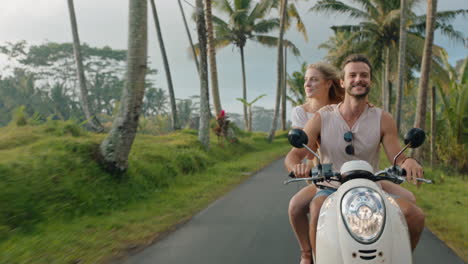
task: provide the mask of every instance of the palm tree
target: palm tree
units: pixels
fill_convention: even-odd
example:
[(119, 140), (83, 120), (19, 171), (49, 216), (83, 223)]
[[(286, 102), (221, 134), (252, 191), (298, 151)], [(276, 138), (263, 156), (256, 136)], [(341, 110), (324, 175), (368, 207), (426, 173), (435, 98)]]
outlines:
[(283, 38), (285, 25), (287, 4), (288, 0), (282, 0), (281, 4), (280, 13), (281, 13), (280, 18), (280, 24), (278, 44), (277, 59), (277, 87), (276, 96), (275, 109), (270, 132), (268, 138), (268, 142), (272, 142), (276, 129), (279, 109), (283, 82), (284, 74), (283, 75), (284, 70), (283, 61), (284, 57), (283, 56)]
[(103, 128), (92, 110), (92, 108), (88, 98), (88, 92), (81, 53), (80, 44), (75, 13), (73, 0), (68, 0), (68, 5), (72, 30), (75, 61), (77, 70), (77, 75), (80, 88), (80, 99), (84, 114), (89, 123), (91, 129), (97, 132), (102, 132)]
[(235, 98), (239, 101), (243, 103), (243, 104), (247, 106), (248, 110), (248, 124), (247, 131), (251, 132), (252, 130), (252, 116), (253, 116), (252, 112), (252, 108), (253, 104), (257, 102), (257, 101), (265, 96), (266, 96), (266, 94), (262, 94), (250, 102), (245, 101), (243, 98)]
[(210, 117), (208, 93), (208, 77), (207, 68), (208, 66), (206, 52), (207, 45), (206, 24), (203, 12), (201, 12), (203, 9), (203, 5), (202, 0), (196, 0), (196, 7), (198, 11), (196, 17), (198, 37), (199, 41), (200, 59), (200, 72), (199, 70), (200, 78), (200, 120), (198, 134), (199, 139), (203, 146), (207, 149), (209, 148), (209, 121)]
[(287, 103), (286, 105), (287, 99), (287, 49), (285, 46), (284, 51), (284, 58), (282, 76), (281, 100), (281, 128), (284, 132), (286, 129), (286, 111)]
[(401, 0), (400, 5), (401, 12), (400, 17), (400, 21), (399, 44), (399, 48), (398, 55), (399, 53), (398, 64), (398, 82), (396, 92), (396, 105), (395, 109), (397, 130), (400, 131), (401, 115), (402, 94), (403, 90), (404, 80), (405, 64), (406, 42), (407, 38), (406, 29), (406, 15), (408, 11), (407, 9), (406, 0)]
[(437, 141), (437, 152), (431, 150), (431, 155), (437, 154), (439, 160), (451, 167), (461, 170), (466, 169), (468, 158), (467, 144), (468, 140), (468, 56), (459, 61), (453, 66), (448, 62), (448, 55), (446, 51), (442, 50), (441, 54), (437, 55), (440, 59), (432, 62), (431, 69), (431, 80), (432, 86), (436, 88), (438, 92), (437, 115), (436, 121), (431, 121), (433, 125), (437, 125), (437, 133), (431, 131), (431, 137)]
[(468, 143), (463, 139), (463, 135), (468, 127), (468, 57), (464, 58), (458, 68), (451, 65), (448, 61), (448, 55), (446, 51), (442, 51), (440, 69), (436, 63), (434, 68), (439, 68), (435, 75), (431, 78), (434, 84), (435, 83), (440, 95), (443, 107), (443, 111), (442, 112), (444, 121), (447, 122), (447, 126), (449, 135), (448, 138), (453, 138), (457, 144)]
[[(247, 91), (245, 67), (244, 47), (249, 39), (270, 47), (276, 47), (278, 42), (278, 38), (272, 36), (264, 35), (279, 26), (279, 20), (276, 18), (264, 18), (267, 13), (270, 9), (270, 4), (267, 0), (255, 4), (253, 0), (237, 1), (231, 3), (226, 0), (217, 2), (217, 8), (228, 16), (229, 22), (225, 22), (217, 16), (213, 16), (213, 20), (215, 27), (216, 36), (215, 41), (215, 47), (221, 48), (232, 44), (239, 48), (241, 58), (243, 97), (247, 102)], [(289, 41), (283, 39), (283, 44), (291, 48), (295, 55), (299, 54), (298, 49)], [(248, 121), (247, 106), (243, 106), (245, 128), (248, 127)]]
[(435, 162), (436, 150), (435, 146), (436, 136), (436, 87), (433, 85), (431, 89), (431, 118), (430, 116), (431, 120), (430, 139), (431, 137), (430, 144), (430, 166), (433, 167)]
[(192, 51), (194, 60), (196, 65), (197, 71), (198, 73), (199, 71), (199, 66), (198, 59), (196, 55), (196, 52), (195, 47), (193, 43), (189, 28), (188, 27), (185, 15), (181, 2), (181, 0), (178, 0), (179, 8), (181, 12), (181, 13), (185, 28), (189, 41)]
[[(425, 125), (427, 98), (427, 94), (429, 83), (429, 75), (431, 67), (432, 48), (433, 44), (434, 34), (434, 30), (437, 5), (437, 0), (427, 0), (427, 10), (426, 33), (426, 38), (424, 48), (424, 53), (422, 61), (421, 74), (418, 90), (417, 105), (414, 127), (425, 129)], [(422, 155), (421, 149), (417, 149), (414, 154), (416, 159), (420, 159)]]
[(217, 68), (216, 55), (213, 32), (212, 9), (212, 0), (205, 0), (205, 17), (206, 21), (207, 41), (207, 47), (210, 67), (211, 89), (212, 93), (213, 103), (215, 110), (215, 116), (218, 116), (222, 110), (219, 90)]
[[(381, 84), (382, 86), (382, 104), (389, 109), (390, 103), (390, 98), (387, 84), (390, 76), (391, 65), (396, 63), (395, 58), (388, 56), (397, 52), (396, 47), (399, 40), (400, 6), (400, 0), (388, 0), (384, 1), (372, 0), (353, 0), (353, 2), (358, 4), (363, 7), (360, 9), (336, 0), (321, 0), (311, 8), (312, 11), (319, 12), (343, 14), (347, 14), (352, 18), (359, 19), (362, 21), (357, 25), (347, 25), (333, 26), (332, 29), (336, 32), (346, 32), (350, 35), (346, 38), (348, 44), (337, 49), (338, 53), (334, 55), (339, 58), (346, 57), (342, 54), (348, 54), (352, 52), (361, 52), (367, 54), (370, 58), (375, 70), (381, 70), (382, 76)], [(412, 22), (408, 27), (408, 42), (412, 43), (407, 49), (406, 54), (407, 58), (408, 72), (421, 62), (416, 59), (421, 57), (421, 51), (414, 48), (424, 42), (424, 35), (425, 25), (420, 21), (426, 16), (416, 16), (412, 10), (415, 5), (422, 0), (407, 0), (408, 19)], [(445, 11), (437, 14), (436, 29), (441, 29), (442, 33), (455, 40), (464, 42), (462, 34), (454, 29), (449, 23), (459, 15), (467, 14), (467, 10), (456, 10), (454, 11)], [(370, 49), (369, 47), (383, 47)]]
[(293, 106), (303, 105), (306, 101), (306, 96), (304, 88), (304, 79), (305, 73), (307, 69), (307, 63), (305, 62), (301, 65), (301, 69), (300, 71), (296, 71), (292, 73), (292, 76), (287, 75), (287, 81), (289, 88), (289, 92), (290, 96), (287, 96), (287, 99), (291, 102)]
[(174, 89), (172, 82), (171, 74), (163, 40), (159, 21), (155, 4), (154, 0), (150, 0), (156, 30), (159, 44), (161, 52), (168, 85), (169, 96), (170, 100), (171, 111), (172, 123), (172, 129), (175, 130), (180, 129), (180, 127), (177, 116), (177, 112)]
[[(294, 3), (289, 3), (291, 4), (287, 5), (284, 24), (284, 31), (287, 31), (291, 26), (291, 21), (293, 18), (296, 22), (296, 30), (301, 33), (306, 41), (307, 43), (308, 39), (307, 32), (304, 24), (303, 23), (296, 6)], [(281, 92), (281, 104), (280, 111), (282, 131), (286, 129), (286, 116), (287, 86), (286, 88), (287, 82), (287, 48), (285, 46), (283, 56), (284, 56), (283, 65), (282, 83)], [(279, 16), (281, 16), (280, 0), (263, 0), (271, 2), (271, 7), (279, 10)]]
[(129, 0), (129, 26), (128, 45), (126, 82), (122, 95), (119, 112), (114, 120), (111, 130), (100, 146), (100, 153), (102, 157), (102, 162), (108, 170), (119, 174), (125, 171), (128, 167), (128, 156), (135, 137), (142, 105), (145, 87), (145, 78), (147, 66), (147, 0)]

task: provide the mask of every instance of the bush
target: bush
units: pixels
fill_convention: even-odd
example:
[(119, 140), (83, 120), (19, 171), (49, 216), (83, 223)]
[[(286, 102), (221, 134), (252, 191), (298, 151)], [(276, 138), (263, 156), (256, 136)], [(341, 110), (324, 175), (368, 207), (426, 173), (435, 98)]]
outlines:
[(17, 126), (23, 126), (27, 125), (27, 115), (25, 106), (20, 106), (14, 111), (13, 118), (10, 124), (13, 124)]

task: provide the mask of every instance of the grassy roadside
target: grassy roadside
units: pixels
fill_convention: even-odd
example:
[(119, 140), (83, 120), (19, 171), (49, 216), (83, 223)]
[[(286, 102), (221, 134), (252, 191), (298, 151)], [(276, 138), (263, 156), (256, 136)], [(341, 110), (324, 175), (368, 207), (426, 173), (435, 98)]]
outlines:
[[(128, 253), (150, 243), (178, 224), (188, 220), (194, 214), (247, 178), (253, 173), (286, 153), (289, 148), (283, 133), (273, 144), (266, 143), (264, 134), (243, 134), (239, 145), (219, 147), (213, 138), (212, 149), (206, 153), (200, 150), (194, 132), (185, 131), (172, 135), (158, 137), (141, 135), (137, 139), (130, 158), (131, 166), (128, 179), (120, 179), (120, 183), (110, 178), (94, 164), (88, 156), (93, 144), (100, 141), (103, 136), (84, 135), (72, 137), (69, 132), (46, 136), (43, 128), (29, 127), (11, 132), (3, 129), (0, 133), (0, 171), (0, 210), (0, 236), (0, 263), (97, 263), (108, 262), (111, 258)], [(12, 212), (16, 212), (21, 218), (11, 219)], [(55, 130), (66, 131), (62, 125)], [(16, 200), (24, 192), (23, 199)], [(10, 227), (15, 223), (19, 225), (15, 228)], [(2, 210), (4, 206), (11, 211)]]
[[(194, 131), (184, 131), (160, 137), (142, 135), (138, 136), (130, 157), (131, 166), (128, 177), (116, 180), (103, 172), (93, 161), (90, 154), (96, 144), (102, 140), (102, 135), (92, 135), (81, 132), (70, 124), (50, 124), (44, 127), (26, 127), (19, 129), (0, 128), (0, 263), (106, 263), (114, 258), (136, 250), (156, 240), (231, 189), (251, 174), (286, 153), (289, 148), (283, 133), (273, 144), (266, 143), (264, 134), (241, 134), (241, 144), (218, 147), (216, 139), (212, 137), (212, 148), (208, 153), (200, 150)], [(434, 179), (440, 184), (434, 185), (424, 185), (419, 189), (406, 185), (418, 198), (418, 203), (426, 212), (426, 225), (462, 257), (467, 262), (467, 212), (464, 205), (468, 203), (466, 192), (468, 183), (459, 177), (445, 175), (439, 170), (434, 171), (426, 169), (426, 177)]]
[(426, 178), (434, 179), (437, 183), (432, 185), (426, 184), (421, 186), (419, 189), (412, 185), (405, 183), (404, 186), (410, 190), (416, 195), (418, 204), (424, 211), (426, 215), (426, 226), (438, 237), (442, 240), (460, 256), (468, 264), (468, 212), (467, 208), (468, 202), (468, 181), (462, 179), (462, 177), (453, 175), (446, 177), (446, 173), (439, 169), (433, 170), (429, 169), (425, 169), (425, 174)]
[[(422, 184), (419, 189), (414, 184), (403, 183), (402, 186), (413, 192), (417, 199), (418, 206), (422, 208), (426, 216), (425, 224), (436, 236), (442, 240), (461, 258), (468, 263), (468, 210), (466, 209), (468, 204), (468, 182), (465, 174), (465, 181), (462, 176), (451, 173), (441, 168), (436, 168), (432, 169), (428, 166), (424, 166), (424, 172), (425, 178), (434, 180), (437, 184)], [(380, 159), (381, 167), (386, 167), (390, 165), (382, 149)]]

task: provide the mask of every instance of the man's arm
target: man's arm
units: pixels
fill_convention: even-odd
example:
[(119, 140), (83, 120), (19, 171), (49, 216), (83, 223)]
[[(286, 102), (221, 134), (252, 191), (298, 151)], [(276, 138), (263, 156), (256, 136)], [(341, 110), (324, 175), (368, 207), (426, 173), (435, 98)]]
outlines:
[[(293, 171), (297, 178), (304, 177), (308, 177), (308, 174), (311, 168), (310, 165), (302, 163), (302, 160), (307, 156), (311, 159), (313, 159), (313, 154), (312, 154), (304, 148), (292, 148), (286, 157), (285, 161), (285, 165), (288, 171)], [(308, 138), (308, 147), (312, 149), (316, 146), (317, 139), (320, 133), (321, 127), (321, 118), (318, 112), (314, 117), (307, 122), (303, 130), (307, 134)]]
[[(381, 123), (382, 142), (388, 159), (392, 163), (395, 156), (402, 148), (399, 142), (398, 134), (395, 122), (389, 113), (384, 111), (382, 114)], [(411, 158), (407, 158), (404, 154), (401, 154), (397, 160), (396, 164), (405, 169), (407, 173), (407, 180), (412, 182), (415, 184), (417, 183), (416, 178), (423, 178), (423, 170), (421, 165), (415, 160)]]

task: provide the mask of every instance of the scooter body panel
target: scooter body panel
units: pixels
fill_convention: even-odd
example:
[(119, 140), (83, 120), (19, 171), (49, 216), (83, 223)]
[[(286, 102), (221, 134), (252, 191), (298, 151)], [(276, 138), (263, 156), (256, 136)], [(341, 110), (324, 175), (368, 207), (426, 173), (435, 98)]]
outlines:
[[(318, 222), (316, 240), (317, 250), (316, 263), (321, 264), (354, 264), (395, 263), (412, 263), (411, 247), (410, 246), (408, 228), (402, 213), (394, 199), (387, 194), (375, 183), (369, 180), (363, 179), (354, 179), (345, 183), (334, 193), (326, 199), (321, 209)], [(347, 191), (357, 187), (367, 187), (373, 189), (381, 195), (385, 206), (385, 223), (380, 237), (374, 242), (370, 244), (363, 244), (355, 240), (349, 233), (342, 218), (341, 209), (341, 200), (343, 196)]]

